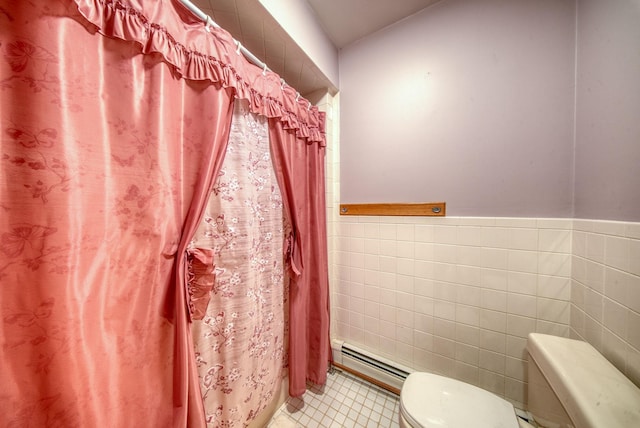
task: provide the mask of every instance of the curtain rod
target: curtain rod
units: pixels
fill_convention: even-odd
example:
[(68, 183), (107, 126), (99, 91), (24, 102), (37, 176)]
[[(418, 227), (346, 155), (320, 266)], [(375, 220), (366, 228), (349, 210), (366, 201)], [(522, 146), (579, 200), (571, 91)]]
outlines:
[[(214, 21), (210, 16), (206, 14), (197, 6), (189, 0), (180, 0), (180, 2), (205, 23), (207, 29), (209, 25), (220, 28), (222, 27)], [(267, 71), (272, 71), (269, 67), (246, 48), (237, 40), (234, 37), (233, 40), (242, 54), (255, 65), (263, 69), (263, 72)], [(300, 93), (296, 91), (296, 102), (300, 97)], [(281, 78), (282, 85), (286, 84), (285, 80)], [(309, 107), (311, 107), (311, 103), (309, 101)]]

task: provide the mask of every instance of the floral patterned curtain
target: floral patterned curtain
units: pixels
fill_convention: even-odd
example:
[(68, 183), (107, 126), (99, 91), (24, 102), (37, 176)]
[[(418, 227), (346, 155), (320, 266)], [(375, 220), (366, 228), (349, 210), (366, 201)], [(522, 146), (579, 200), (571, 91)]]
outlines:
[(196, 301), (192, 327), (200, 382), (208, 427), (245, 426), (270, 403), (281, 384), (285, 359), (285, 322), (287, 293), (283, 260), (283, 206), (270, 155), (267, 119), (249, 112), (247, 101), (238, 101), (235, 106), (225, 160), (211, 193), (204, 217), (190, 245), (191, 270), (188, 288)]

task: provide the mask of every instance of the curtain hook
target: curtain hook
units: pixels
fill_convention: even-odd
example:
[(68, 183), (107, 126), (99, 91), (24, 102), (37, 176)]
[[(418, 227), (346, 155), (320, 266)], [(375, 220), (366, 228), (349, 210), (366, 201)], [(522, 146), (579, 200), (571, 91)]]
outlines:
[(237, 42), (236, 40), (237, 46), (236, 54), (239, 55), (240, 55), (241, 51), (241, 44), (238, 40)]
[(298, 92), (296, 92), (296, 96), (295, 100), (297, 103), (300, 97), (300, 93)]
[(266, 77), (267, 67), (266, 63), (263, 63), (263, 69), (262, 74), (264, 77), (265, 75)]
[(312, 107), (311, 102), (307, 100), (308, 101), (308, 105), (307, 110), (310, 111), (311, 107)]
[(284, 78), (279, 79), (281, 80), (281, 90), (284, 90), (286, 82), (285, 82)]
[(205, 25), (205, 29), (207, 32), (211, 32), (210, 25), (212, 25), (210, 16), (207, 15), (206, 18)]

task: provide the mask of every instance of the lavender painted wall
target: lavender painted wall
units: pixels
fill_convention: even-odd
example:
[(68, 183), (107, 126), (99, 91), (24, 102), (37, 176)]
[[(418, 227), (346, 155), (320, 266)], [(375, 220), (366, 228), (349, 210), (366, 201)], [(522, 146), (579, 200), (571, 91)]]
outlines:
[(445, 0), (342, 50), (339, 57), (341, 98), (341, 203), (447, 201), (448, 214), (456, 216), (572, 217), (575, 47), (575, 6), (572, 0)]
[(636, 0), (579, 0), (577, 11), (578, 33), (577, 42), (577, 68), (576, 139), (575, 217), (582, 218), (640, 221), (640, 3)]

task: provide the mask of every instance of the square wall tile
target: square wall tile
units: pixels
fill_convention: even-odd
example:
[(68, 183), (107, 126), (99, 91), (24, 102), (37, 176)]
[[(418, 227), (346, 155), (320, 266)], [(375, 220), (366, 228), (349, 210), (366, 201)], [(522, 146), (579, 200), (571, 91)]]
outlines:
[(415, 259), (415, 248), (416, 244), (412, 241), (399, 241), (397, 244), (397, 257), (402, 258), (411, 259)]
[(519, 408), (523, 408), (525, 403), (526, 403), (527, 385), (526, 383), (512, 378), (506, 377), (505, 380), (505, 392), (504, 394), (505, 398), (513, 403), (515, 407)]
[(416, 281), (414, 277), (409, 275), (397, 275), (396, 280), (396, 287), (397, 291), (407, 293), (413, 295), (415, 290), (415, 283)]
[(434, 226), (434, 241), (444, 244), (448, 244), (453, 245), (457, 244), (457, 231), (456, 227), (452, 226)]
[(506, 270), (508, 267), (508, 250), (504, 249), (488, 248), (481, 248), (481, 259), (480, 266), (483, 268), (495, 269), (499, 269)]
[(511, 314), (535, 318), (537, 314), (537, 300), (536, 296), (532, 296), (523, 294), (510, 293), (507, 298), (507, 312)]
[(484, 288), (480, 290), (481, 294), (480, 304), (481, 308), (490, 310), (506, 312), (507, 304), (507, 293), (503, 291), (499, 291), (490, 289), (484, 289)]
[(479, 386), (487, 390), (500, 396), (504, 396), (505, 392), (505, 376), (488, 370), (480, 369), (479, 372)]
[(457, 263), (457, 258), (458, 248), (454, 245), (437, 243), (433, 245), (433, 260), (437, 262), (452, 264)]
[(510, 229), (506, 228), (498, 227), (483, 227), (481, 231), (482, 241), (482, 246), (486, 247), (506, 249), (510, 248), (511, 238)]
[(485, 309), (480, 309), (480, 314), (479, 325), (481, 328), (498, 332), (503, 333), (507, 331), (507, 314), (504, 312)]
[(507, 274), (507, 290), (511, 293), (516, 293), (532, 295), (536, 295), (537, 293), (538, 276), (534, 274), (521, 272), (517, 272), (509, 271)]
[(416, 224), (414, 231), (415, 234), (413, 239), (417, 242), (425, 243), (429, 243), (434, 242), (435, 233), (433, 225), (426, 225)]
[(559, 323), (541, 320), (539, 318), (536, 322), (536, 332), (539, 333), (545, 334), (562, 337), (569, 337), (570, 333), (570, 328), (568, 324), (564, 323)]
[(485, 288), (502, 291), (506, 291), (508, 287), (509, 280), (508, 278), (510, 273), (506, 270), (493, 269), (489, 269), (483, 268), (481, 272), (481, 286)]
[(506, 356), (503, 354), (490, 351), (483, 349), (479, 349), (479, 367), (486, 370), (492, 371), (492, 372), (504, 375), (505, 374)]
[(535, 332), (536, 326), (536, 319), (534, 318), (525, 317), (514, 315), (509, 314), (507, 317), (507, 325), (506, 332), (507, 334), (527, 339), (526, 338), (530, 332)]
[(481, 329), (480, 332), (480, 345), (481, 349), (492, 351), (500, 354), (504, 355), (506, 351), (506, 334), (489, 330)]
[(537, 273), (538, 269), (538, 253), (534, 251), (510, 250), (508, 254), (508, 269), (511, 271), (529, 273)]
[(459, 380), (467, 383), (476, 385), (479, 381), (479, 368), (477, 365), (473, 365), (467, 364), (461, 361), (455, 361), (454, 377)]
[(417, 260), (431, 261), (434, 257), (434, 243), (418, 242), (414, 242), (414, 255)]
[(396, 322), (398, 326), (405, 327), (413, 329), (414, 325), (414, 314), (413, 310), (409, 310), (398, 308), (396, 311)]
[(566, 277), (570, 277), (571, 273), (571, 255), (567, 253), (551, 253), (541, 252), (538, 259), (539, 263), (537, 273), (544, 275), (548, 275)]
[(396, 232), (396, 239), (399, 241), (408, 241), (413, 242), (415, 239), (415, 233), (414, 224), (401, 224), (397, 225)]
[(456, 342), (455, 347), (455, 359), (462, 362), (473, 365), (477, 367), (479, 362), (479, 348), (459, 342)]
[(455, 322), (442, 319), (435, 317), (433, 325), (433, 334), (448, 339), (455, 340), (455, 332), (456, 324)]
[(379, 225), (379, 233), (380, 239), (385, 240), (390, 240), (394, 241), (397, 240), (397, 226), (394, 224), (389, 224), (383, 223)]
[(439, 355), (449, 358), (454, 359), (455, 357), (455, 341), (434, 335), (433, 340), (434, 352)]
[(414, 313), (414, 329), (421, 332), (428, 333), (432, 333), (434, 328), (434, 320), (433, 316)]
[(527, 382), (527, 371), (528, 369), (527, 360), (523, 360), (509, 357), (506, 358), (505, 373), (506, 376), (523, 382)]
[(569, 301), (571, 296), (571, 278), (567, 277), (550, 276), (544, 275), (538, 275), (537, 296), (542, 297)]
[(364, 227), (363, 234), (364, 237), (370, 239), (379, 239), (380, 237), (380, 231), (379, 224), (375, 223), (367, 223), (362, 226)]
[(563, 253), (567, 254), (571, 252), (572, 236), (571, 230), (540, 229), (538, 236), (539, 240), (537, 249), (542, 252), (546, 252)]
[(509, 248), (513, 249), (522, 250), (530, 250), (534, 251), (539, 249), (540, 232), (538, 229), (520, 228), (515, 229), (510, 229), (509, 232), (510, 236), (509, 243)]
[(605, 280), (606, 268), (604, 265), (585, 259), (586, 269), (586, 275), (585, 279), (584, 284), (592, 289), (601, 293), (604, 293), (605, 287)]
[(629, 242), (629, 273), (633, 274), (640, 277), (640, 239), (631, 239)]
[(427, 351), (433, 351), (433, 334), (425, 333), (420, 331), (414, 330), (413, 340), (413, 344), (416, 348)]
[(569, 324), (570, 306), (570, 302), (551, 299), (538, 298), (537, 305), (537, 317), (542, 320), (565, 324)]
[(483, 290), (479, 287), (475, 286), (463, 285), (458, 285), (456, 288), (456, 302), (461, 304), (479, 307), (481, 306), (481, 295)]
[(574, 229), (572, 235), (572, 245), (571, 250), (572, 254), (578, 256), (582, 257), (586, 257), (586, 236), (587, 236), (585, 232)]
[(623, 339), (627, 339), (627, 331), (629, 324), (629, 320), (628, 316), (630, 312), (626, 307), (614, 301), (604, 297), (603, 302), (603, 325), (613, 333)]
[(458, 226), (457, 231), (457, 244), (463, 246), (469, 246), (478, 247), (482, 246), (482, 228), (475, 226)]
[(506, 355), (519, 359), (526, 359), (528, 354), (526, 350), (527, 339), (508, 335), (506, 337)]
[(418, 315), (433, 316), (435, 313), (435, 300), (429, 297), (417, 296), (415, 297), (414, 308), (415, 314)]
[(462, 343), (473, 346), (478, 347), (479, 345), (479, 329), (480, 328), (461, 324), (456, 324), (456, 341)]
[(448, 320), (455, 321), (456, 317), (456, 307), (455, 303), (445, 301), (441, 300), (434, 300), (434, 313), (433, 311), (434, 316)]
[(595, 262), (604, 263), (605, 245), (605, 236), (592, 233), (588, 233), (586, 237), (586, 258)]
[(477, 327), (479, 326), (480, 316), (480, 308), (472, 306), (457, 304), (455, 307), (455, 320), (456, 322)]
[(395, 258), (397, 255), (397, 241), (393, 240), (381, 240), (379, 247), (379, 255), (384, 256)]
[(608, 266), (619, 269), (629, 273), (631, 260), (630, 256), (631, 248), (631, 239), (615, 236), (605, 236), (605, 264)]

